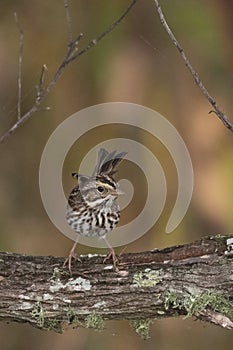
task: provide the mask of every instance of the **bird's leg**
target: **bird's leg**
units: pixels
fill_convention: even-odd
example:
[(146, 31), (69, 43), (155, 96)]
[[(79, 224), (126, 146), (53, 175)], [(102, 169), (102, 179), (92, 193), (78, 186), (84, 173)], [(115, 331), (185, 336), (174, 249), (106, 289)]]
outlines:
[(119, 270), (117, 266), (118, 261), (117, 257), (113, 248), (110, 244), (106, 238), (105, 236), (104, 238), (103, 238), (109, 249), (110, 250), (108, 255), (104, 258), (104, 263), (111, 258), (112, 260), (115, 271), (118, 272)]
[(68, 266), (70, 274), (72, 275), (71, 265), (72, 259), (73, 257), (75, 260), (79, 260), (81, 263), (81, 261), (77, 256), (75, 252), (75, 249), (78, 243), (78, 238), (77, 238), (71, 250), (70, 251), (69, 255), (65, 261), (63, 265), (64, 268), (67, 263), (68, 263)]

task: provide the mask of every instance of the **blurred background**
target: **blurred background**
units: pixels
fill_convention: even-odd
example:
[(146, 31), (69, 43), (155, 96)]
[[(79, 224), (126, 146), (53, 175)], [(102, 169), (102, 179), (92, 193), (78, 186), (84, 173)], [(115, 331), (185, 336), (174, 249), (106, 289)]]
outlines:
[[(123, 134), (139, 141), (151, 149), (162, 164), (167, 179), (168, 191), (165, 209), (154, 227), (144, 236), (126, 247), (125, 252), (146, 250), (191, 242), (207, 235), (232, 233), (232, 135), (222, 124), (214, 114), (207, 114), (212, 108), (195, 85), (182, 60), (159, 21), (153, 1), (139, 1), (124, 21), (92, 50), (68, 67), (44, 103), (44, 107), (49, 106), (51, 111), (41, 111), (36, 114), (0, 147), (1, 166), (0, 177), (0, 238), (1, 250), (33, 255), (44, 255), (67, 256), (73, 242), (59, 232), (50, 221), (43, 207), (39, 191), (38, 174), (41, 155), (48, 138), (57, 126), (69, 116), (86, 107), (105, 102), (120, 101), (137, 103), (158, 111), (176, 127), (189, 149), (194, 169), (194, 190), (191, 205), (183, 221), (171, 235), (165, 234), (165, 227), (177, 195), (177, 176), (175, 167), (167, 150), (156, 140), (152, 140), (148, 134), (129, 129), (106, 127), (97, 132), (85, 135), (73, 146), (64, 164), (63, 173), (63, 183), (66, 195), (75, 184), (69, 173), (77, 170), (79, 160), (99, 141)], [(1, 0), (0, 17), (0, 134), (4, 133), (17, 119), (17, 77), (19, 41), (13, 13), (17, 11), (24, 34), (24, 41), (22, 101), (22, 113), (26, 112), (33, 103), (42, 65), (47, 64), (46, 81), (52, 78), (66, 51), (68, 36), (63, 1), (42, 2), (38, 0)], [(110, 344), (115, 349), (143, 349), (219, 349), (232, 349), (233, 341), (232, 332), (192, 320), (171, 319), (155, 321), (151, 331), (151, 338), (147, 341), (140, 340), (126, 321), (108, 322), (103, 332), (85, 329), (71, 330), (62, 335), (40, 331), (26, 325), (0, 323), (0, 343), (2, 349), (9, 350), (31, 348), (35, 350), (52, 349), (108, 349)], [(168, 0), (160, 2), (167, 20), (208, 90), (228, 116), (232, 111), (232, 19), (233, 3), (229, 0)], [(74, 0), (69, 2), (74, 34), (84, 33), (80, 48), (96, 37), (123, 12), (129, 2), (124, 0), (114, 1), (80, 1)], [(124, 174), (136, 185), (136, 192), (144, 193), (144, 183), (140, 173), (127, 166)], [(122, 222), (137, 214), (141, 204), (139, 196), (122, 218)], [(102, 250), (79, 245), (77, 253), (106, 252)], [(124, 248), (120, 246), (118, 253)]]

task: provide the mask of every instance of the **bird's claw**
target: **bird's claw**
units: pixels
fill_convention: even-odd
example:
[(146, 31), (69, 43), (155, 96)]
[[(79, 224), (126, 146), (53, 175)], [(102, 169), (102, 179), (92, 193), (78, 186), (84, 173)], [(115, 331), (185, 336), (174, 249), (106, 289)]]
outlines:
[(108, 261), (106, 260), (112, 259), (113, 264), (114, 268), (114, 269), (117, 273), (119, 270), (117, 266), (118, 262), (118, 259), (116, 255), (114, 250), (112, 249), (111, 248), (107, 256), (104, 258), (103, 263), (105, 263)]
[(71, 275), (72, 275), (72, 271), (71, 266), (72, 268), (71, 264), (72, 266), (71, 262), (72, 264), (72, 258), (77, 261), (81, 262), (81, 261), (73, 250), (71, 250), (68, 257), (66, 259), (63, 265), (63, 269), (67, 264), (68, 262), (68, 267), (70, 274)]

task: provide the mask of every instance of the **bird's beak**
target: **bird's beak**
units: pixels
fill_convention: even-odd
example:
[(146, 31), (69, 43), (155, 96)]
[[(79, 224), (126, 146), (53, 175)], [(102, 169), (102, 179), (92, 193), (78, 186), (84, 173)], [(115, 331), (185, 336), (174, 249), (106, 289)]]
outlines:
[(111, 195), (118, 197), (116, 196), (120, 195), (125, 194), (123, 191), (118, 188), (116, 189), (111, 190)]
[(116, 191), (118, 195), (124, 195), (125, 193), (125, 192), (118, 188)]

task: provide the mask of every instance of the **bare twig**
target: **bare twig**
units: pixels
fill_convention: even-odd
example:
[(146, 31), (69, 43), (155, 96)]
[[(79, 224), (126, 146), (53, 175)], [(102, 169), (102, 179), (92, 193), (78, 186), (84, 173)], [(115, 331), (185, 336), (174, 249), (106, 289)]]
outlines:
[(163, 14), (162, 10), (158, 1), (154, 0), (161, 22), (168, 34), (174, 44), (177, 48), (181, 55), (186, 65), (193, 77), (195, 82), (204, 95), (207, 99), (213, 108), (214, 110), (210, 111), (210, 113), (214, 112), (227, 128), (233, 132), (233, 126), (229, 121), (227, 117), (220, 109), (216, 102), (211, 96), (206, 88), (203, 84), (198, 74), (195, 70), (191, 64), (184, 51), (180, 44), (174, 35), (167, 22)]
[(82, 55), (88, 51), (94, 46), (107, 35), (114, 30), (127, 15), (130, 11), (137, 1), (138, 0), (133, 0), (123, 14), (114, 22), (103, 32), (95, 39), (94, 39), (83, 49), (78, 53), (77, 54), (72, 56), (69, 61), (68, 63), (73, 60)]
[(37, 103), (38, 103), (41, 97), (42, 92), (43, 90), (43, 86), (45, 78), (45, 73), (47, 69), (47, 68), (46, 64), (43, 64), (41, 71), (41, 73), (39, 81), (39, 85), (37, 87), (37, 101), (36, 99)]
[(71, 18), (69, 10), (69, 7), (68, 0), (64, 0), (64, 5), (66, 13), (66, 18), (68, 31), (68, 35), (69, 45), (72, 44), (73, 38), (72, 25)]
[(80, 40), (82, 36), (82, 33), (78, 35), (76, 39), (71, 42), (68, 47), (66, 54), (63, 59), (54, 76), (51, 81), (47, 85), (47, 86), (40, 91), (40, 98), (36, 97), (34, 104), (15, 124), (0, 137), (0, 143), (4, 142), (8, 138), (21, 126), (30, 118), (31, 118), (33, 114), (41, 110), (41, 104), (48, 95), (62, 74), (67, 65), (89, 51), (91, 49), (101, 40), (118, 26), (121, 22), (127, 15), (135, 4), (136, 4), (137, 0), (132, 0), (130, 4), (120, 17), (115, 21), (103, 32), (96, 38), (90, 41), (88, 45), (77, 53), (78, 45)]
[(22, 87), (22, 69), (23, 51), (23, 44), (24, 34), (19, 22), (18, 16), (16, 12), (14, 14), (15, 20), (19, 33), (19, 48), (18, 67), (18, 96), (17, 109), (17, 113), (18, 121), (21, 117), (21, 105)]

